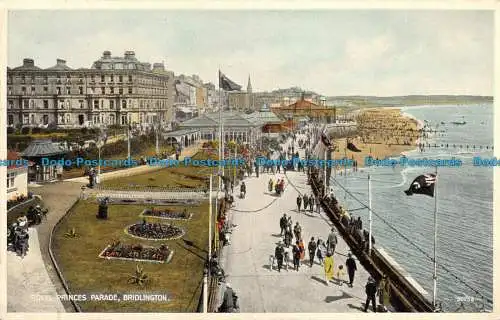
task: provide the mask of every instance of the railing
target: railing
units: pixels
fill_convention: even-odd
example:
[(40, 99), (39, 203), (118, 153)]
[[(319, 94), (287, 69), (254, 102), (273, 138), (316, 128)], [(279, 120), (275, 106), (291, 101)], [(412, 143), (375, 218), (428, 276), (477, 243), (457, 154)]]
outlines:
[[(373, 247), (371, 256), (364, 250), (362, 246), (345, 227), (340, 220), (340, 209), (336, 206), (331, 206), (326, 200), (322, 199), (321, 204), (325, 212), (336, 227), (358, 260), (363, 266), (375, 279), (380, 280), (384, 274), (390, 281), (391, 293), (391, 302), (397, 311), (406, 312), (433, 312), (433, 308), (431, 303), (414, 287), (410, 284), (406, 278), (397, 271), (394, 267), (389, 264), (377, 250)], [(320, 185), (316, 178), (309, 178), (313, 192), (317, 196), (321, 196)]]
[(204, 193), (208, 192), (208, 187), (202, 188), (203, 187), (191, 188), (167, 187), (146, 186), (142, 185), (136, 185), (114, 186), (98, 185), (91, 189), (86, 189), (94, 192), (106, 191), (121, 192), (139, 192), (162, 193)]

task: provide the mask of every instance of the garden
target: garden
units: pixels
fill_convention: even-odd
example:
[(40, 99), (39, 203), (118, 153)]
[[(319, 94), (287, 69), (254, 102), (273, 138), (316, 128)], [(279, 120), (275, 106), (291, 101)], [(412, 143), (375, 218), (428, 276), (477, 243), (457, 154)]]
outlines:
[[(191, 218), (177, 220), (173, 223), (162, 223), (161, 217), (145, 217), (141, 214), (152, 207), (143, 205), (108, 205), (108, 220), (99, 220), (94, 217), (98, 210), (98, 205), (95, 201), (80, 200), (62, 220), (55, 231), (52, 248), (58, 264), (72, 294), (93, 293), (161, 293), (170, 295), (173, 300), (166, 302), (104, 302), (92, 301), (78, 302), (84, 312), (196, 312), (201, 292), (204, 265), (207, 253), (208, 237), (208, 223), (206, 214), (208, 210), (208, 200), (189, 208)], [(185, 206), (167, 206), (161, 210), (175, 213), (184, 212)]]

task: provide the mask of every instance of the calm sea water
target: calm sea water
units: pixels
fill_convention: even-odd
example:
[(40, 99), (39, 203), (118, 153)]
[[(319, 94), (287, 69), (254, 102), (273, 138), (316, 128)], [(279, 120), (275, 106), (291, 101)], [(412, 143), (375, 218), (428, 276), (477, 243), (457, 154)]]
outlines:
[[(480, 312), (482, 298), (457, 280), (456, 276), (478, 291), (484, 296), (492, 300), (493, 246), (492, 236), (493, 194), (493, 168), (473, 167), (472, 160), (473, 156), (493, 157), (493, 151), (484, 147), (493, 147), (493, 104), (486, 105), (405, 107), (402, 111), (422, 120), (427, 120), (432, 127), (447, 131), (428, 138), (425, 142), (438, 145), (448, 144), (450, 148), (431, 148), (423, 152), (413, 151), (407, 154), (411, 158), (447, 159), (454, 157), (462, 160), (462, 168), (438, 168), (438, 234), (437, 257), (438, 264), (452, 271), (453, 276), (438, 265), (438, 277), (437, 296), (446, 311), (453, 312), (460, 306), (460, 298), (469, 297), (463, 304), (468, 312)], [(417, 175), (434, 172), (434, 168), (380, 168), (372, 168), (343, 177), (337, 176), (337, 181), (348, 188), (359, 201), (368, 204), (367, 173), (371, 173), (372, 183), (372, 210), (426, 252), (429, 256), (433, 257), (433, 238), (434, 198), (422, 195), (407, 196), (404, 192)], [(377, 245), (382, 247), (427, 290), (432, 300), (432, 284), (433, 262), (373, 214), (372, 230)], [(336, 187), (336, 193), (342, 202), (351, 210), (361, 208), (362, 204)], [(355, 216), (361, 216), (364, 223), (363, 227), (368, 229), (368, 209), (351, 212)], [(467, 121), (465, 125), (452, 125), (450, 121)], [(492, 310), (492, 305), (485, 301), (486, 308)], [(481, 151), (477, 145), (484, 146)], [(476, 150), (471, 148), (476, 144)]]

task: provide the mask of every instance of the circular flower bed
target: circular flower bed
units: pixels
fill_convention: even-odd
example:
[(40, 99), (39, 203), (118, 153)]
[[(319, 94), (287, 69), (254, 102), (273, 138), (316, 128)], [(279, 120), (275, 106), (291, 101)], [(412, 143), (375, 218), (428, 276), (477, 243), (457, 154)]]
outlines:
[(139, 244), (122, 244), (119, 240), (106, 247), (101, 253), (98, 257), (109, 259), (114, 259), (157, 262), (164, 263), (168, 263), (172, 257), (173, 252), (167, 245), (162, 245), (158, 248), (152, 247), (146, 247)]
[(160, 209), (154, 208), (152, 209), (145, 209), (142, 214), (142, 216), (150, 217), (154, 217), (166, 219), (183, 220), (188, 220), (192, 217), (192, 213), (188, 213), (186, 209), (181, 212), (177, 212), (166, 209)]
[(143, 222), (134, 224), (126, 228), (126, 233), (132, 236), (143, 239), (150, 240), (172, 240), (177, 239), (181, 237), (185, 234), (185, 231), (178, 227), (170, 224), (149, 223)]

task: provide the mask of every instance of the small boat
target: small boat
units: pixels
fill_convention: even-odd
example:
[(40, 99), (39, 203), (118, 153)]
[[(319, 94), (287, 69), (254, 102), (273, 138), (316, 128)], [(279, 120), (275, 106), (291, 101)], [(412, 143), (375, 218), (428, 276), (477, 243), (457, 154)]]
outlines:
[(442, 121), (441, 120), (441, 124), (444, 125), (446, 123)]
[(450, 123), (453, 123), (451, 124), (458, 125), (464, 125), (467, 123), (464, 121), (459, 121), (461, 122), (455, 121)]

